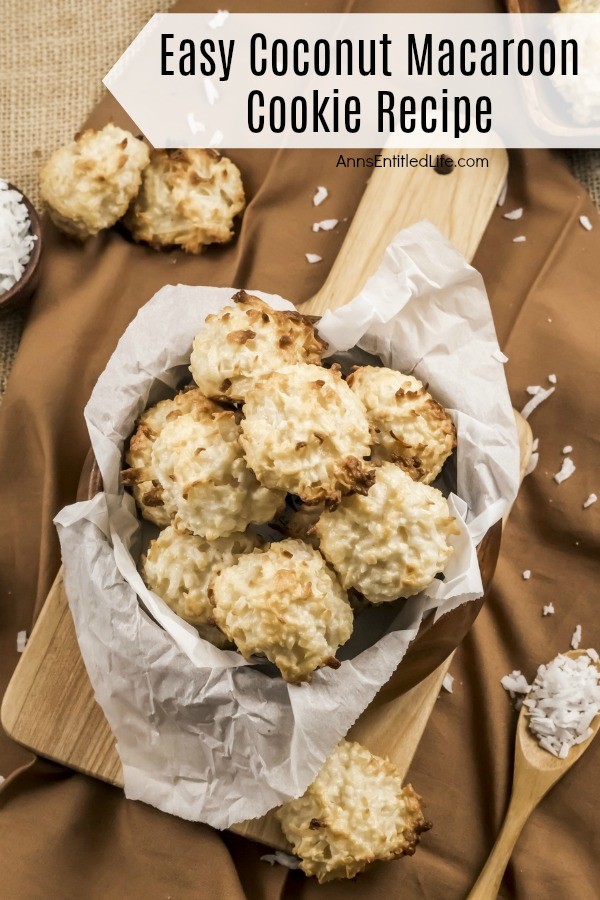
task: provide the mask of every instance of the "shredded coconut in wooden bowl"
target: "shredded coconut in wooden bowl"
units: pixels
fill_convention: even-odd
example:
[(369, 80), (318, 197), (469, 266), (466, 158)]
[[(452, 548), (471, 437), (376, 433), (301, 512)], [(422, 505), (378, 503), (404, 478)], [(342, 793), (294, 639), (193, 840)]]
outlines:
[(11, 189), (6, 181), (0, 180), (0, 296), (12, 288), (21, 278), (30, 259), (36, 238), (31, 232), (31, 224), (28, 212), (22, 196), (18, 191)]

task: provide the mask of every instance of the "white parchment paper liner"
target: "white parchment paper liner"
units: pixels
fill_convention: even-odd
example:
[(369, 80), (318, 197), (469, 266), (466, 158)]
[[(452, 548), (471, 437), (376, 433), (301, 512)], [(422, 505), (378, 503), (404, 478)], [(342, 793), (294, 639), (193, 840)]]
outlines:
[[(219, 650), (203, 640), (144, 585), (135, 568), (139, 549), (139, 526), (131, 498), (120, 490), (119, 477), (124, 443), (145, 405), (169, 394), (185, 374), (193, 338), (207, 316), (228, 301), (235, 289), (180, 286), (163, 288), (145, 305), (125, 332), (93, 392), (85, 412), (93, 450), (103, 476), (104, 491), (91, 500), (67, 507), (56, 517), (65, 569), (65, 584), (81, 650), (97, 698), (116, 737), (123, 768), (126, 795), (182, 817), (224, 828), (245, 819), (257, 817), (307, 788), (329, 754), (400, 663), (427, 609), (436, 607), (436, 617), (481, 595), (482, 585), (474, 546), (512, 503), (518, 487), (518, 442), (502, 365), (493, 356), (498, 347), (482, 279), (430, 223), (422, 222), (398, 234), (379, 269), (351, 304), (325, 316), (318, 328), (333, 352), (358, 346), (381, 357), (385, 364), (420, 377), (451, 412), (458, 427), (458, 450), (445, 475), (446, 486), (456, 484), (448, 502), (462, 529), (443, 582), (437, 579), (428, 590), (385, 618), (386, 633), (373, 643), (368, 634), (377, 610), (358, 618), (358, 641), (338, 670), (316, 671), (311, 685), (291, 686), (245, 662), (239, 654)], [(293, 308), (279, 296), (260, 294), (275, 308)]]

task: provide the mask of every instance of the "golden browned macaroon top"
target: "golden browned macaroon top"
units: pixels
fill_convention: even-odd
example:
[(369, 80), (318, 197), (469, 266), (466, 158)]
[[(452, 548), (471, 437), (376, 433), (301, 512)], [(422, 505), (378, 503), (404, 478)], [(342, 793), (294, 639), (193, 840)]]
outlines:
[(296, 312), (276, 310), (260, 299), (241, 290), (232, 297), (232, 305), (228, 304), (218, 313), (207, 317), (203, 329), (195, 336), (191, 359), (191, 372), (195, 382), (207, 395), (215, 399), (226, 399), (236, 402), (243, 401), (247, 391), (258, 378), (284, 366), (300, 362), (319, 364), (326, 345), (317, 335), (314, 325)]
[(282, 804), (276, 813), (283, 831), (295, 854), (301, 858), (301, 868), (308, 875), (316, 876), (320, 883), (343, 878), (353, 878), (375, 860), (385, 861), (414, 854), (422, 833), (432, 827), (423, 814), (419, 797), (410, 785), (403, 787), (399, 773), (390, 761), (374, 755), (359, 743), (342, 740), (302, 797)]
[(54, 151), (40, 171), (40, 185), (41, 195), (48, 205), (51, 218), (62, 231), (81, 240), (115, 224), (124, 214), (140, 188), (142, 172), (148, 164), (150, 156), (146, 145), (129, 132), (112, 124), (98, 130), (89, 129), (77, 135), (73, 142)]
[(152, 151), (150, 163), (144, 171), (141, 189), (124, 220), (135, 240), (146, 242), (157, 248), (180, 246), (188, 253), (199, 254), (205, 246), (215, 243), (227, 243), (233, 236), (234, 218), (243, 211), (245, 204), (244, 188), (239, 170), (231, 160), (212, 149), (166, 149)]

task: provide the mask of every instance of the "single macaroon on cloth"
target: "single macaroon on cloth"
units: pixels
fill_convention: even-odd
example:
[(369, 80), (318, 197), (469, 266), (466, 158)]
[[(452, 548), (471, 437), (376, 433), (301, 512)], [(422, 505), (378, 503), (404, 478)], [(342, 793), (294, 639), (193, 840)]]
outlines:
[(229, 242), (233, 236), (234, 219), (245, 208), (245, 193), (240, 172), (231, 160), (212, 149), (164, 149), (152, 151), (150, 163), (144, 171), (141, 188), (123, 221), (136, 241), (145, 242), (157, 248), (178, 246), (188, 253), (199, 254), (206, 245)]
[(247, 391), (259, 377), (287, 365), (302, 362), (319, 365), (326, 345), (317, 335), (313, 324), (294, 311), (279, 311), (244, 291), (240, 291), (232, 297), (233, 305), (227, 305), (217, 314), (207, 316), (204, 327), (195, 337), (191, 358), (191, 371), (194, 381), (208, 397), (239, 402), (244, 400)]
[(167, 508), (174, 511), (173, 523), (178, 530), (186, 530), (212, 541), (246, 529), (249, 524), (264, 524), (276, 514), (285, 501), (285, 492), (268, 489), (259, 483), (243, 458), (237, 412), (219, 407), (207, 400), (204, 407), (199, 406), (191, 411), (166, 422), (152, 447), (152, 468), (163, 490), (162, 497)]
[(82, 240), (112, 226), (124, 215), (140, 188), (143, 171), (149, 163), (150, 156), (148, 148), (142, 140), (135, 137), (129, 132), (109, 123), (100, 130), (87, 130), (78, 135), (73, 142), (54, 151), (40, 171), (40, 189), (42, 197), (48, 206), (51, 219), (60, 230), (71, 236)]
[(448, 538), (458, 533), (455, 519), (450, 514), (447, 501), (439, 490), (411, 479), (403, 470), (390, 463), (384, 463), (376, 472), (375, 482), (366, 496), (355, 495), (344, 498), (335, 510), (324, 512), (315, 527), (321, 552), (333, 567), (345, 589), (354, 588), (374, 605), (413, 595), (427, 587), (438, 573), (442, 573), (453, 551)]
[(225, 569), (211, 582), (210, 593), (215, 623), (236, 646), (246, 659), (256, 655), (263, 655), (277, 666), (284, 679), (292, 684), (310, 681), (313, 671), (322, 666), (339, 667), (335, 651), (350, 638), (353, 627), (353, 614), (345, 592), (332, 571), (317, 551), (300, 541), (287, 539), (240, 557), (235, 565)]
[(301, 860), (300, 867), (307, 875), (316, 876), (320, 884), (334, 879), (353, 878), (376, 860), (386, 861), (414, 853), (422, 833), (432, 826), (424, 818), (419, 797), (410, 785), (403, 787), (399, 773), (390, 761), (374, 755), (359, 743), (342, 740), (305, 793), (299, 798), (287, 802), (276, 811), (283, 833)]
[(153, 591), (178, 615), (198, 630), (200, 636), (222, 649), (228, 645), (227, 637), (214, 624), (213, 611), (208, 594), (209, 582), (226, 567), (233, 565), (242, 554), (251, 552), (258, 545), (258, 538), (250, 533), (237, 533), (210, 542), (188, 532), (179, 532), (172, 526), (168, 526), (150, 544), (147, 554), (141, 561), (141, 572), (147, 586)]
[(374, 435), (372, 458), (374, 463), (392, 462), (404, 469), (413, 479), (429, 484), (438, 476), (444, 464), (456, 445), (456, 429), (448, 413), (428, 392), (422, 382), (412, 376), (384, 367), (365, 366), (356, 368), (348, 378), (348, 383), (365, 407)]
[(168, 526), (176, 509), (166, 507), (163, 498), (163, 489), (156, 475), (152, 461), (152, 447), (165, 424), (183, 414), (202, 409), (208, 412), (218, 412), (221, 408), (207, 399), (198, 389), (190, 389), (181, 392), (171, 399), (164, 400), (146, 410), (136, 423), (136, 429), (130, 440), (125, 456), (128, 468), (122, 472), (123, 483), (131, 487), (138, 507), (143, 517), (157, 526), (162, 527)]
[(243, 413), (241, 441), (248, 464), (262, 484), (268, 487), (283, 489), (310, 503), (323, 502), (333, 508), (343, 495), (355, 492), (366, 493), (374, 479), (374, 467), (365, 458), (371, 453), (371, 435), (364, 406), (342, 378), (339, 367), (325, 368), (316, 365), (299, 363), (268, 374), (259, 379), (247, 393)]

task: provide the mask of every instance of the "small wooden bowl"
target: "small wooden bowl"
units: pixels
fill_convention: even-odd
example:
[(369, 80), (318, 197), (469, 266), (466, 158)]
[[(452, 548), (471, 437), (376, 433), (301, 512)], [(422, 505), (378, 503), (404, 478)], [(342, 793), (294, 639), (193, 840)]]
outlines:
[(39, 282), (40, 274), (40, 262), (42, 250), (42, 234), (40, 218), (33, 205), (23, 192), (8, 182), (8, 187), (16, 191), (21, 195), (29, 216), (31, 228), (31, 232), (36, 238), (30, 258), (20, 279), (14, 286), (0, 295), (0, 316), (24, 307), (30, 299)]

